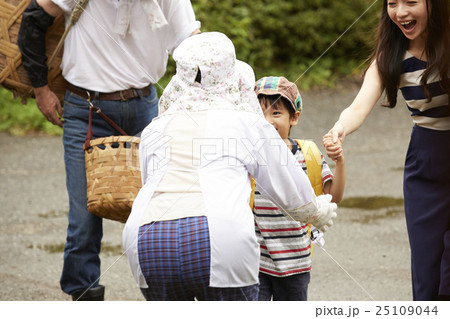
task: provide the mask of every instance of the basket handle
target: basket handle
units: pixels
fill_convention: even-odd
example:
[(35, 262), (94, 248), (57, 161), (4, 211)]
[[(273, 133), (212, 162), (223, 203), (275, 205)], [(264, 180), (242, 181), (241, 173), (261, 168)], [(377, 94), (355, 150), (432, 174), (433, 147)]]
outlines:
[(85, 139), (84, 148), (85, 150), (90, 148), (90, 141), (91, 141), (93, 137), (92, 124), (92, 114), (94, 110), (97, 114), (98, 114), (111, 126), (115, 129), (121, 134), (125, 136), (129, 135), (119, 126), (101, 111), (101, 109), (95, 106), (89, 101), (90, 107), (89, 114), (89, 118), (88, 131)]

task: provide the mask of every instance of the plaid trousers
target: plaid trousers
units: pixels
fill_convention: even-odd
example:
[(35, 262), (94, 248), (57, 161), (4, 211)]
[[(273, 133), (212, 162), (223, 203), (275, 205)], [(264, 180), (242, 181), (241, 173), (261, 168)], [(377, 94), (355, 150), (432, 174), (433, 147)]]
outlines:
[(146, 299), (155, 301), (170, 300), (174, 301), (199, 300), (228, 300), (232, 301), (245, 300), (257, 300), (259, 288), (257, 284), (244, 287), (222, 288), (209, 287), (210, 267), (210, 242), (207, 218), (202, 216), (173, 220), (153, 222), (140, 227), (139, 231), (138, 248), (139, 260), (142, 272), (149, 287), (141, 290)]

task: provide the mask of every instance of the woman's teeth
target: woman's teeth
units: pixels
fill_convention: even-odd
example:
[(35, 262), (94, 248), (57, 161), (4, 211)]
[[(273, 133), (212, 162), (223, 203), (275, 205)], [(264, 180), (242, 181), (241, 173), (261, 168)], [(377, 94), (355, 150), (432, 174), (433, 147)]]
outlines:
[(403, 22), (399, 23), (404, 27), (404, 29), (408, 30), (412, 28), (415, 24), (415, 21), (406, 21), (408, 22)]

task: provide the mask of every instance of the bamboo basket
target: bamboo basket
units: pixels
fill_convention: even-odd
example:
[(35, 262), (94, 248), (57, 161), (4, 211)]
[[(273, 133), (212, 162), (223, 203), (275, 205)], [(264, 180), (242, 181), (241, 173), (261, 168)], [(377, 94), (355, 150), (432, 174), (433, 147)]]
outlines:
[(100, 217), (119, 221), (125, 223), (130, 213), (133, 202), (142, 185), (139, 163), (139, 155), (138, 146), (141, 138), (130, 136), (110, 136), (108, 137), (94, 139), (90, 141), (90, 147), (85, 150), (85, 159), (86, 167), (88, 208), (91, 213)]
[[(28, 98), (33, 98), (34, 94), (32, 87), (21, 61), (21, 54), (17, 44), (17, 38), (19, 31), (23, 12), (31, 0), (0, 0), (0, 85), (10, 90), (15, 98), (20, 98), (22, 103), (26, 104)], [(66, 83), (61, 73), (60, 65), (63, 51), (61, 49), (49, 67), (48, 80), (49, 85), (52, 90), (62, 102), (66, 88)], [(48, 29), (46, 37), (46, 51), (48, 59), (52, 56), (64, 32), (64, 15), (57, 16), (52, 26)]]

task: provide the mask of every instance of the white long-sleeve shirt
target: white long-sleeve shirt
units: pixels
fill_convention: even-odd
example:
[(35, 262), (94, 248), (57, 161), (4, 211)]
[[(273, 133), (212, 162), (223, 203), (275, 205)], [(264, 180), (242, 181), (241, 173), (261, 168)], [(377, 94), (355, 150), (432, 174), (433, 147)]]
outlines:
[(306, 205), (311, 204), (314, 194), (308, 178), (274, 128), (262, 117), (251, 112), (231, 110), (211, 110), (195, 112), (179, 112), (163, 115), (155, 119), (143, 132), (140, 147), (140, 157), (143, 185), (134, 203), (132, 211), (123, 231), (123, 242), (135, 279), (140, 287), (147, 287), (140, 269), (137, 244), (139, 227), (153, 221), (170, 220), (193, 216), (207, 216), (210, 235), (211, 256), (210, 287), (235, 287), (246, 286), (258, 283), (259, 249), (254, 230), (254, 218), (248, 202), (251, 194), (250, 175), (255, 178), (260, 192), (288, 211), (302, 211)]

